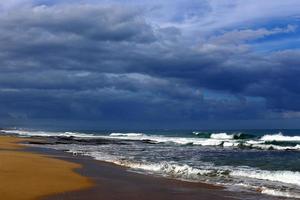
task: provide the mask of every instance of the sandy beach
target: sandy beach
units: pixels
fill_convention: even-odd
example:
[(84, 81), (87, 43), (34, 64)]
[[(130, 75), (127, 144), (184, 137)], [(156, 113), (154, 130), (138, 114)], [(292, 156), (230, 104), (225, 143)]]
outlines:
[(76, 190), (84, 189), (92, 186), (92, 181), (85, 177), (74, 172), (75, 169), (81, 168), (80, 164), (73, 163), (48, 157), (44, 155), (26, 152), (25, 153), (23, 145), (17, 143), (25, 141), (23, 139), (8, 137), (0, 137), (0, 175), (1, 179), (0, 184), (0, 195), (2, 200), (29, 200), (40, 199), (45, 196)]

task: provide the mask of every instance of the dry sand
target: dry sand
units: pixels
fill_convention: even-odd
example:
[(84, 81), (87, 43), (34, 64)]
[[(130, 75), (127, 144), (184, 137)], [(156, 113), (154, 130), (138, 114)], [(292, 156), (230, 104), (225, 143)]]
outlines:
[(0, 137), (0, 199), (7, 200), (35, 200), (46, 196), (77, 190), (84, 189), (92, 186), (94, 184), (89, 179), (74, 172), (75, 169), (82, 168), (80, 164), (65, 161), (48, 157), (44, 155), (22, 151), (22, 145), (17, 143), (25, 140), (23, 139), (12, 137)]

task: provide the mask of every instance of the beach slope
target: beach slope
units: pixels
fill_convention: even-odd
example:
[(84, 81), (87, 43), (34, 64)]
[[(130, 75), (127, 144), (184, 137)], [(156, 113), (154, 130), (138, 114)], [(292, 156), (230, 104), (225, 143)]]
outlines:
[(75, 169), (81, 168), (80, 164), (52, 158), (39, 154), (22, 151), (23, 146), (17, 143), (24, 141), (24, 139), (3, 136), (5, 137), (0, 137), (0, 175), (1, 179), (0, 184), (0, 193), (1, 199), (10, 200), (32, 200), (39, 199), (46, 196), (77, 190), (84, 189), (92, 186), (92, 183), (89, 179), (74, 172)]

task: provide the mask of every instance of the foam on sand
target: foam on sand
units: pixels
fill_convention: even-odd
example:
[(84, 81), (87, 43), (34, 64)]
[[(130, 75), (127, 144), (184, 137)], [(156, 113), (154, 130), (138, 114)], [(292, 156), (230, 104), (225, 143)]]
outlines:
[(252, 169), (243, 169), (235, 170), (231, 172), (231, 175), (234, 176), (244, 177), (257, 179), (264, 180), (280, 182), (289, 184), (293, 184), (299, 186), (300, 186), (300, 172), (284, 171), (271, 171), (261, 170), (257, 170), (250, 168)]
[(280, 197), (293, 198), (299, 198), (300, 200), (300, 195), (292, 192), (278, 191), (280, 190), (271, 189), (264, 187), (261, 189), (261, 193), (263, 194), (267, 194), (268, 195)]

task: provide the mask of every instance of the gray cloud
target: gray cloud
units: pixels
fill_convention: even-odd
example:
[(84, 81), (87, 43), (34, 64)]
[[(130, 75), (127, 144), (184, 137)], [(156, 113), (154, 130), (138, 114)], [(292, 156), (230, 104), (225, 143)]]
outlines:
[[(191, 45), (191, 38), (187, 39), (180, 28), (157, 26), (147, 21), (142, 9), (130, 7), (122, 8), (118, 6), (104, 6), (84, 4), (61, 4), (63, 5), (17, 7), (2, 15), (0, 19), (0, 85), (1, 119), (9, 118), (14, 122), (26, 119), (46, 119), (102, 121), (133, 121), (146, 123), (152, 121), (171, 123), (175, 122), (214, 119), (264, 119), (269, 111), (293, 113), (300, 110), (299, 93), (300, 85), (294, 82), (300, 74), (297, 67), (300, 63), (298, 50), (291, 50), (269, 53), (267, 56), (255, 53), (248, 42), (267, 35), (284, 34), (296, 30), (295, 26), (290, 25), (285, 28), (237, 30), (195, 39), (196, 43)], [(214, 92), (218, 98), (211, 98), (205, 91)], [(188, 8), (189, 16), (194, 12)]]

